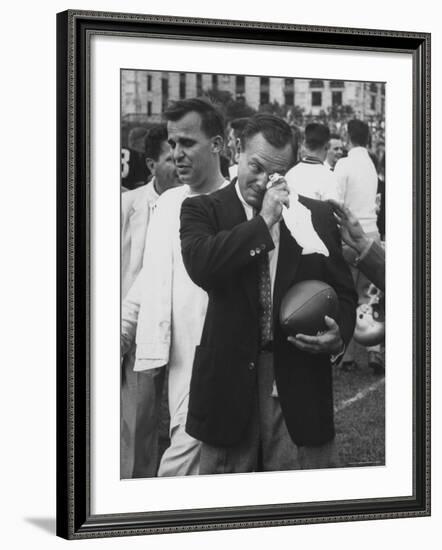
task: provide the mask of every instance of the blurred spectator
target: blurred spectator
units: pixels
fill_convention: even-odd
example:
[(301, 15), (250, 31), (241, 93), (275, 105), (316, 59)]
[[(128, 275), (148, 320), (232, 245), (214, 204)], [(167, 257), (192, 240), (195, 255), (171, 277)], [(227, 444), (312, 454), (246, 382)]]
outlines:
[(333, 173), (324, 166), (330, 134), (328, 127), (324, 125), (316, 123), (308, 124), (305, 131), (304, 149), (305, 153), (300, 162), (288, 171), (286, 175), (287, 182), (291, 191), (307, 197), (319, 200), (325, 200), (329, 198), (337, 198), (337, 181)]
[(220, 169), (223, 176), (228, 180), (230, 180), (230, 162), (228, 158), (222, 153), (220, 155)]
[(332, 171), (333, 171), (338, 160), (343, 157), (343, 143), (341, 137), (337, 133), (332, 133), (329, 140), (327, 154), (326, 158), (324, 162), (325, 167)]
[(146, 164), (146, 160), (144, 148), (144, 140), (149, 130), (144, 127), (135, 127), (129, 132), (128, 141), (128, 147), (123, 147), (121, 151), (121, 186), (127, 189), (131, 190), (145, 184), (148, 180), (150, 172)]
[[(143, 140), (147, 164), (153, 177), (149, 183), (122, 195), (121, 239), (122, 281), (122, 298), (123, 300), (141, 269), (144, 252), (147, 228), (154, 212), (157, 200), (161, 194), (172, 187), (180, 185), (170, 146), (167, 141), (167, 126), (163, 124), (152, 127)], [(135, 357), (135, 345), (132, 345), (123, 358), (121, 394), (121, 478), (155, 476), (157, 467), (158, 427), (159, 401), (154, 399), (157, 394), (156, 387), (162, 384), (162, 377), (155, 378), (142, 373), (136, 373), (133, 369)]]
[(384, 142), (380, 142), (377, 149), (378, 165), (378, 178), (377, 199), (378, 213), (377, 224), (381, 239), (383, 242), (385, 239), (385, 213), (386, 195), (385, 172), (385, 146)]
[(227, 132), (227, 147), (229, 151), (230, 155), (230, 159), (229, 178), (231, 180), (237, 176), (237, 166), (239, 155), (239, 149), (240, 137), (243, 130), (248, 121), (248, 117), (244, 117), (232, 120), (228, 125)]
[[(347, 158), (342, 158), (337, 162), (334, 173), (338, 180), (339, 195), (346, 208), (350, 209), (359, 221), (368, 238), (378, 241), (380, 240), (379, 232), (377, 226), (376, 199), (378, 180), (376, 169), (369, 155), (367, 148), (369, 140), (369, 129), (368, 124), (360, 120), (354, 119), (347, 124), (349, 153)], [(359, 305), (369, 301), (368, 291), (370, 282), (360, 270), (356, 267), (355, 262), (357, 254), (353, 248), (344, 245), (343, 250), (345, 258), (351, 266), (352, 273), (359, 298)], [(369, 364), (375, 371), (383, 367), (383, 360), (379, 346), (367, 348), (369, 353)], [(352, 343), (348, 346), (342, 368), (349, 370), (355, 366), (354, 355), (354, 348)]]

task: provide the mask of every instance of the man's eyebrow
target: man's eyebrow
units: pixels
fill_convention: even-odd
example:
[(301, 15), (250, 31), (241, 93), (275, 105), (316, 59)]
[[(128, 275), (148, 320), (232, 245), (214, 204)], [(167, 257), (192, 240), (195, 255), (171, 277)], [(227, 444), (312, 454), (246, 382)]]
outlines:
[[(189, 142), (193, 142), (195, 141), (192, 137), (184, 136), (178, 136), (174, 139), (171, 140), (174, 142), (176, 142), (181, 143), (185, 141)], [(169, 138), (169, 142), (170, 140), (172, 138)]]
[(263, 165), (259, 158), (254, 155), (251, 156), (250, 161), (256, 164), (261, 167), (263, 167)]

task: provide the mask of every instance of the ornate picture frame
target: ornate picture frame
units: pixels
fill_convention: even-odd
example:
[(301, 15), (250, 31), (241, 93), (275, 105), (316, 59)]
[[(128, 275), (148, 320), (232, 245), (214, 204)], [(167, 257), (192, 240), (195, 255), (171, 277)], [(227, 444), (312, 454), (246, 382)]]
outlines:
[[(200, 19), (69, 10), (57, 15), (57, 378), (57, 535), (72, 539), (223, 529), (425, 516), (430, 514), (430, 34), (421, 33)], [(94, 397), (90, 389), (93, 366), (91, 319), (93, 293), (91, 283), (91, 236), (94, 214), (91, 197), (93, 182), (91, 174), (91, 41), (94, 36), (167, 39), (199, 42), (202, 49), (206, 43), (236, 43), (291, 48), (326, 49), (332, 51), (360, 51), (412, 56), (412, 192), (413, 196), (412, 233), (412, 311), (412, 402), (412, 495), (393, 494), (386, 497), (302, 502), (258, 504), (132, 512), (127, 509), (112, 513), (93, 513), (91, 502), (91, 419)]]

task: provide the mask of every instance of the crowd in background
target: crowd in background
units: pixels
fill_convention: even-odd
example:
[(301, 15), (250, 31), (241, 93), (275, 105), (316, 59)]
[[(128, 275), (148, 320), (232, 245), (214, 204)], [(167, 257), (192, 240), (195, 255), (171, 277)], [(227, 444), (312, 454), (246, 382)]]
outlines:
[[(328, 112), (323, 111), (318, 115), (307, 115), (294, 109), (280, 116), (291, 126), (297, 149), (297, 163), (301, 160), (304, 154), (305, 132), (306, 127), (311, 124), (320, 124), (328, 128), (330, 132), (330, 138), (329, 149), (325, 163), (328, 168), (333, 170), (338, 159), (348, 156), (348, 123), (353, 115), (351, 110), (347, 111), (344, 107), (339, 109), (329, 109)], [(146, 162), (145, 138), (153, 124), (138, 125), (134, 123), (125, 126), (122, 135), (121, 166), (121, 185), (122, 191), (131, 190), (143, 185), (151, 179), (151, 174)], [(382, 241), (385, 237), (385, 125), (384, 118), (380, 115), (372, 116), (366, 121), (369, 131), (369, 138), (367, 149), (377, 172), (378, 179), (377, 200), (378, 226)], [(247, 117), (240, 117), (227, 121), (224, 152), (220, 155), (221, 170), (224, 176), (231, 178), (235, 174), (236, 156), (235, 142)]]

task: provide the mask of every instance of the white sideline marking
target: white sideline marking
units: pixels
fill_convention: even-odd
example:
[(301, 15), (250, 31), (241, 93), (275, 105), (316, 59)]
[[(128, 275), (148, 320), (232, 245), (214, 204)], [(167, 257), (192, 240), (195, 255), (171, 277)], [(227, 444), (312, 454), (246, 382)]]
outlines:
[(385, 383), (385, 379), (383, 377), (382, 379), (360, 391), (350, 398), (341, 402), (339, 405), (334, 408), (334, 412), (337, 413), (341, 411), (356, 402), (363, 399), (370, 393), (374, 391), (378, 388)]

